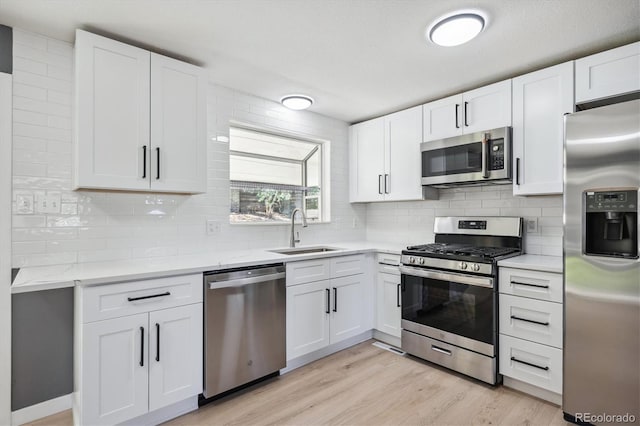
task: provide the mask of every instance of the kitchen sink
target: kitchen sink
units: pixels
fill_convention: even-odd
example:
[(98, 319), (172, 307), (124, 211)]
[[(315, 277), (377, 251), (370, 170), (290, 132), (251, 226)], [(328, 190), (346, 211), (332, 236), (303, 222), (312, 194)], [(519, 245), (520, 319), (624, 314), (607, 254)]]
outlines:
[(334, 251), (341, 250), (340, 248), (321, 246), (315, 247), (308, 247), (290, 248), (275, 250), (268, 250), (271, 252), (280, 254), (291, 255), (306, 254), (317, 253), (330, 252)]

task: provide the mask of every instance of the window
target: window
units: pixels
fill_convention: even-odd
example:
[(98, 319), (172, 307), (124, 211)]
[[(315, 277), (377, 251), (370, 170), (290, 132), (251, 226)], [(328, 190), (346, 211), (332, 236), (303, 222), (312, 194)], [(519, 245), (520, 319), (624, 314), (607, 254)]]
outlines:
[(264, 133), (243, 128), (231, 127), (230, 135), (230, 223), (273, 223), (289, 221), (292, 211), (296, 208), (302, 208), (308, 220), (319, 222), (327, 219), (323, 211), (326, 207), (323, 198), (323, 143)]

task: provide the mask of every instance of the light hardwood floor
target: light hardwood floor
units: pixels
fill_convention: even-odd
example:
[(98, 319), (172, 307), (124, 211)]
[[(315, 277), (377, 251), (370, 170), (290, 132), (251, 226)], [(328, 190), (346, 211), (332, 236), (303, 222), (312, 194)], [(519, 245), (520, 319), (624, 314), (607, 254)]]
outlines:
[[(173, 426), (214, 425), (467, 425), (476, 424), (531, 425), (565, 425), (561, 409), (557, 406), (501, 386), (495, 388), (410, 357), (400, 356), (372, 345), (372, 340), (345, 350), (247, 390), (214, 402), (165, 424)], [(34, 426), (69, 426), (73, 423), (69, 411), (34, 422)]]

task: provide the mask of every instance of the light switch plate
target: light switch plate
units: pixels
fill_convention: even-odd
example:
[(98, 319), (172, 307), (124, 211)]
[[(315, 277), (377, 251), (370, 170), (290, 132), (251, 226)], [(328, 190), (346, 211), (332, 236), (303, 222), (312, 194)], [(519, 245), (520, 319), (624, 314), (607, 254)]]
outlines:
[(37, 201), (36, 210), (40, 213), (46, 213), (53, 214), (60, 213), (61, 198), (59, 194), (53, 195), (43, 195), (37, 197)]

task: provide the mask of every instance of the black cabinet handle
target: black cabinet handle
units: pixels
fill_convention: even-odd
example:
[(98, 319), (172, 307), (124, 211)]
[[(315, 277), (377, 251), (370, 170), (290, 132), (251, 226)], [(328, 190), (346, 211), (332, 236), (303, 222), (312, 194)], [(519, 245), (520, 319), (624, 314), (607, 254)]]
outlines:
[(548, 326), (549, 324), (549, 322), (542, 322), (519, 317), (511, 315), (510, 318), (513, 319), (526, 322), (532, 323), (540, 325)]
[(156, 323), (156, 332), (157, 338), (156, 357), (156, 361), (159, 362), (160, 360), (160, 324), (158, 323)]
[(326, 309), (325, 313), (328, 314), (330, 314), (330, 289), (327, 288), (326, 291)]
[(520, 185), (520, 181), (519, 177), (520, 173), (520, 158), (516, 158), (516, 185)]
[(156, 179), (159, 180), (160, 178), (160, 148), (158, 147), (156, 147), (157, 161)]
[(460, 105), (456, 103), (455, 106), (455, 126), (456, 128), (460, 128), (459, 123), (459, 109)]
[(384, 177), (384, 192), (385, 194), (389, 194), (389, 174), (385, 174)]
[(337, 312), (337, 288), (335, 287), (333, 287), (334, 295), (334, 305), (333, 312)]
[(147, 151), (147, 146), (145, 145), (143, 145), (143, 171), (142, 178), (146, 178), (146, 169)]
[(549, 367), (548, 366), (544, 366), (544, 367), (531, 363), (525, 361), (519, 360), (516, 358), (512, 356), (510, 359), (513, 361), (543, 370), (548, 371), (549, 369)]
[(468, 115), (468, 102), (465, 101), (464, 104), (464, 124), (467, 128), (469, 126), (467, 121)]
[(378, 176), (378, 180), (379, 194), (383, 194), (382, 189), (382, 183), (381, 185), (382, 176), (380, 173)]
[(548, 289), (549, 287), (549, 285), (542, 285), (526, 283), (523, 282), (511, 281), (511, 284), (527, 286), (538, 288), (543, 288)]
[(401, 283), (400, 283), (398, 284), (397, 285), (397, 307), (401, 307), (400, 301), (400, 297)]
[(141, 367), (144, 366), (144, 327), (140, 327), (141, 339), (141, 347), (140, 360), (139, 364)]
[(138, 297), (128, 297), (127, 299), (129, 302), (147, 299), (160, 297), (167, 296), (168, 296), (172, 293), (168, 292), (163, 293), (151, 295)]

